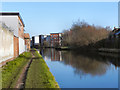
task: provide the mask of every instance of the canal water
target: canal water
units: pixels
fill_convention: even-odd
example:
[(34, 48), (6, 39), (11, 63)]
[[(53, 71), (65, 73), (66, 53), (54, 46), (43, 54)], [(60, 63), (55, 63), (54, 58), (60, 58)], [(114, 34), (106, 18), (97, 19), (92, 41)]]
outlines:
[(58, 83), (61, 89), (62, 88), (118, 88), (118, 71), (120, 64), (120, 60), (119, 55), (108, 54), (100, 53), (81, 52), (71, 51), (60, 51), (53, 49), (46, 49), (39, 51), (42, 55), (47, 64), (50, 69), (50, 70), (55, 77), (55, 78)]

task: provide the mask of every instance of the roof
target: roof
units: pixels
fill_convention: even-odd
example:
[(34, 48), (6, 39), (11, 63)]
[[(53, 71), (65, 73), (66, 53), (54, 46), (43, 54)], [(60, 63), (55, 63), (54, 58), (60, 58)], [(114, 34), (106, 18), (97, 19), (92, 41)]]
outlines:
[(63, 34), (61, 33), (49, 33), (52, 34)]
[(19, 16), (22, 22), (24, 27), (25, 27), (25, 25), (22, 18), (21, 17), (19, 12), (0, 12), (0, 17), (2, 15), (3, 16), (7, 16), (11, 15), (16, 16), (17, 14), (18, 18)]
[(45, 36), (41, 34), (42, 35), (35, 35), (31, 37), (34, 37)]
[(24, 37), (25, 39), (29, 39), (30, 37), (29, 33), (24, 33)]

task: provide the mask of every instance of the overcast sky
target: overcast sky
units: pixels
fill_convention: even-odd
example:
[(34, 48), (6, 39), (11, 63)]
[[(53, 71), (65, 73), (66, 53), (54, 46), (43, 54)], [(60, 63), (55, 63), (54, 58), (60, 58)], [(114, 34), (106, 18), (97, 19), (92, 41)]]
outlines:
[(98, 25), (103, 27), (110, 26), (112, 29), (115, 25), (117, 28), (118, 24), (118, 3), (116, 2), (78, 2), (72, 3), (74, 2), (60, 2), (56, 3), (52, 2), (44, 2), (46, 3), (40, 2), (5, 2), (3, 3), (2, 4), (2, 11), (19, 11), (22, 18), (25, 24), (25, 27), (26, 33), (30, 33), (31, 37), (32, 35), (47, 34), (54, 32), (61, 32), (65, 29), (69, 29), (71, 27), (72, 23), (78, 20), (78, 19), (83, 20), (89, 23), (89, 24), (93, 24)]

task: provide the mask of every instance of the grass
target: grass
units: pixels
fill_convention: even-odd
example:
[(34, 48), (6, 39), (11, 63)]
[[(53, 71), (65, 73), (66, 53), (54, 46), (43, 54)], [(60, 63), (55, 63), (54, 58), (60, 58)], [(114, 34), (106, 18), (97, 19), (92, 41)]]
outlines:
[(30, 67), (28, 71), (27, 77), (25, 85), (25, 88), (59, 88), (59, 86), (57, 82), (56, 82), (54, 77), (51, 72), (50, 72), (48, 67), (46, 63), (40, 54), (36, 51), (33, 52), (33, 53), (35, 57), (32, 62)]
[(31, 53), (30, 52), (26, 52), (22, 54), (14, 60), (6, 63), (6, 65), (2, 67), (2, 88), (13, 88), (15, 84), (15, 83), (19, 77), (19, 75), (22, 69), (27, 63), (30, 59), (31, 57)]

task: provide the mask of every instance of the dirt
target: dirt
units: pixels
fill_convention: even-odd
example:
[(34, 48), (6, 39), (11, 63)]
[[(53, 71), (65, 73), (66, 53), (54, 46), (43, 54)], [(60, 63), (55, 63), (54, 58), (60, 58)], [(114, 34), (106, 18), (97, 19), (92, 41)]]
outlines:
[[(31, 64), (34, 57), (33, 52), (32, 54), (32, 58), (31, 59), (27, 64), (27, 66), (26, 64), (22, 71), (20, 75), (18, 80), (17, 81), (16, 86), (15, 84), (15, 88), (22, 89), (25, 87), (25, 83), (27, 75), (27, 73)], [(31, 52), (32, 52), (32, 51), (31, 50)]]

